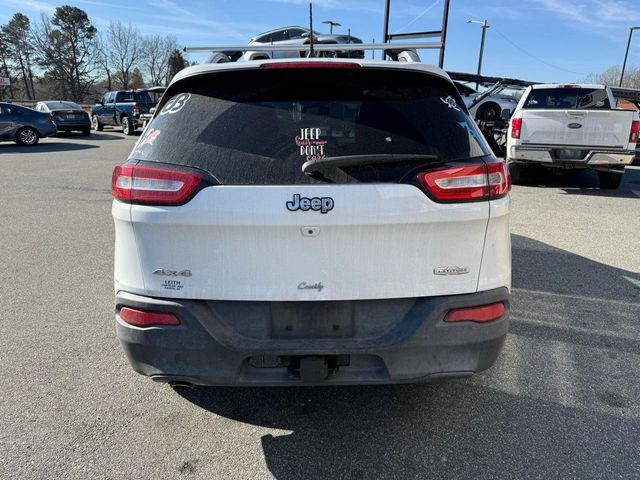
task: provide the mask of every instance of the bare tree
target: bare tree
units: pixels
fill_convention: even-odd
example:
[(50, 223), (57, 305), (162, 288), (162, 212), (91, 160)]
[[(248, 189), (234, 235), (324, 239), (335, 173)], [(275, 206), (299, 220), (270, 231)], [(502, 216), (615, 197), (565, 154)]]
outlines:
[(107, 80), (107, 88), (109, 91), (112, 90), (112, 69), (110, 60), (109, 55), (109, 48), (107, 45), (108, 42), (104, 39), (103, 35), (98, 35), (96, 42), (95, 61), (99, 69), (103, 71), (106, 76)]
[(143, 53), (142, 39), (138, 30), (131, 24), (123, 24), (119, 21), (115, 22), (111, 22), (107, 31), (109, 64), (114, 72), (115, 79), (119, 84), (120, 88), (125, 89), (130, 89), (132, 71), (137, 67)]
[(144, 54), (142, 59), (142, 63), (151, 85), (157, 86), (158, 85), (162, 86), (168, 84), (169, 64), (169, 59), (173, 51), (177, 49), (177, 43), (175, 38), (170, 36), (153, 35), (145, 37), (143, 44), (143, 48)]
[[(599, 73), (593, 73), (587, 76), (583, 81), (583, 83), (587, 83), (602, 84), (612, 86), (617, 86), (620, 80), (621, 68), (617, 66), (612, 66), (603, 72)], [(640, 88), (640, 69), (634, 68), (626, 68), (622, 86), (629, 88)]]

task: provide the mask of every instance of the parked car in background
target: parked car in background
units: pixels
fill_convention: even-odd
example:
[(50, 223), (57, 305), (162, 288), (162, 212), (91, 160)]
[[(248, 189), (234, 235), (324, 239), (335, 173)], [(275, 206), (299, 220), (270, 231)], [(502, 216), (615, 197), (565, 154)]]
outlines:
[(49, 114), (58, 131), (62, 131), (68, 133), (72, 131), (80, 131), (85, 136), (90, 135), (91, 129), (91, 123), (89, 115), (81, 106), (73, 102), (56, 100), (38, 102), (34, 107), (35, 110)]
[(48, 113), (40, 112), (33, 109), (3, 102), (0, 102), (0, 141), (13, 141), (20, 145), (32, 146), (37, 144), (40, 138), (56, 135), (57, 131), (56, 125), (51, 120)]
[[(251, 39), (248, 45), (290, 45), (294, 47), (297, 45), (304, 45), (310, 42), (311, 30), (307, 28), (298, 26), (288, 26), (259, 34)], [(355, 44), (362, 43), (362, 40), (348, 34), (324, 34), (314, 31), (313, 34), (315, 44)], [(280, 58), (296, 58), (303, 57), (307, 54), (292, 47), (292, 51), (268, 52), (253, 52), (249, 51), (244, 54), (244, 60), (262, 59), (269, 58), (275, 59)], [(341, 53), (338, 51), (324, 53), (320, 56), (340, 57), (364, 58), (364, 51), (348, 52)]]
[[(515, 109), (518, 103), (518, 99), (512, 95), (502, 94), (499, 92), (488, 96), (476, 105), (473, 106), (469, 111), (472, 117), (477, 120), (491, 121), (495, 121), (501, 118), (502, 110), (508, 110), (511, 112)], [(481, 93), (474, 89), (468, 85), (457, 81), (454, 82), (464, 101), (467, 108)]]
[(148, 113), (156, 105), (145, 88), (138, 90), (113, 91), (105, 93), (101, 100), (96, 100), (94, 105), (91, 110), (91, 116), (92, 128), (97, 131), (102, 131), (105, 126), (111, 126), (120, 127), (125, 134), (129, 135), (133, 135), (137, 129), (144, 125), (141, 115)]
[(333, 385), (423, 382), (441, 378), (467, 376), (491, 367), (501, 350), (508, 328), (511, 264), (509, 225), (509, 178), (505, 163), (495, 158), (446, 73), (436, 67), (416, 62), (302, 58), (201, 65), (177, 73), (127, 162), (114, 168), (112, 182), (115, 235), (115, 311), (117, 334), (135, 371), (178, 387), (197, 385)]
[(528, 87), (516, 108), (511, 119), (507, 137), (507, 150), (506, 159), (514, 182), (518, 182), (523, 168), (534, 165), (555, 169), (594, 169), (598, 174), (601, 188), (617, 189), (622, 180), (625, 166), (631, 164), (635, 156), (636, 145), (640, 131), (640, 119), (637, 111), (615, 109), (615, 100), (610, 88), (603, 85), (569, 84), (541, 84)]

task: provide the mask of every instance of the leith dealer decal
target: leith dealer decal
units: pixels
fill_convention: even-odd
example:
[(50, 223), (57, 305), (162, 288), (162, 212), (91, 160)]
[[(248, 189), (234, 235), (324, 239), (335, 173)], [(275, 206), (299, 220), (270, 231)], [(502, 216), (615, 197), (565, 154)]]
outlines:
[(295, 211), (299, 210), (306, 211), (310, 210), (319, 211), (323, 214), (325, 214), (334, 208), (334, 200), (330, 197), (312, 197), (314, 198), (303, 197), (299, 194), (294, 194), (292, 200), (286, 202), (286, 206), (289, 211)]

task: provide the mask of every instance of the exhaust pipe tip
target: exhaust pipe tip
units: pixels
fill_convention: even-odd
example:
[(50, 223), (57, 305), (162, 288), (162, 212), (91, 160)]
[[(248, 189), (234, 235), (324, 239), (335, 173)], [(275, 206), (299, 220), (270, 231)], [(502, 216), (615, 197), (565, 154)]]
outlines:
[(182, 381), (173, 381), (169, 382), (169, 384), (172, 389), (177, 390), (184, 391), (193, 390), (194, 388), (194, 384), (188, 382)]

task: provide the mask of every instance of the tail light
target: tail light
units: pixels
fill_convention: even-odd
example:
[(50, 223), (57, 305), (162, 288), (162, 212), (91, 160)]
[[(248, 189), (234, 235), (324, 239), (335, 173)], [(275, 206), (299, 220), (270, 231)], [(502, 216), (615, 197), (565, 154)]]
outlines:
[(418, 180), (426, 189), (429, 194), (438, 202), (445, 203), (488, 200), (503, 197), (510, 191), (511, 183), (506, 164), (500, 161), (451, 167), (418, 174)]
[(504, 305), (501, 301), (493, 304), (475, 307), (465, 308), (452, 310), (447, 313), (444, 319), (445, 322), (455, 322), (468, 321), (478, 323), (485, 323), (497, 320), (503, 316), (506, 310)]
[(640, 130), (640, 121), (634, 120), (632, 122), (629, 139), (629, 143), (638, 143), (639, 136)]
[(193, 195), (202, 181), (202, 177), (192, 172), (155, 167), (127, 164), (115, 167), (112, 177), (112, 195), (118, 200), (129, 203), (161, 205), (180, 205), (186, 203)]
[(522, 122), (523, 124), (522, 118), (513, 118), (511, 121), (511, 138), (514, 139), (520, 139), (522, 127)]
[(361, 66), (357, 63), (343, 62), (331, 62), (309, 61), (304, 61), (302, 62), (282, 62), (266, 63), (261, 65), (262, 68), (358, 68)]
[(122, 307), (119, 313), (120, 319), (127, 324), (139, 327), (146, 327), (162, 325), (179, 325), (180, 323), (176, 316), (170, 313), (162, 312), (153, 312), (136, 309), (128, 307)]
[(140, 114), (140, 107), (138, 105), (134, 105), (132, 108), (132, 112), (134, 116), (139, 116)]

